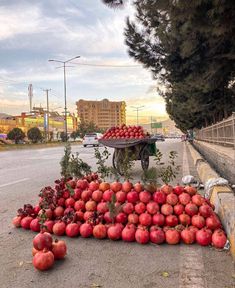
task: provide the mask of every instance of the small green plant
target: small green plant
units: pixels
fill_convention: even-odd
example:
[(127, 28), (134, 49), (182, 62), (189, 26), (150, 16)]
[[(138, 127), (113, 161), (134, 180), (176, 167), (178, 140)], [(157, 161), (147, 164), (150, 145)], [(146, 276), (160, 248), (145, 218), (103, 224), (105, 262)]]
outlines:
[(110, 217), (112, 220), (113, 225), (114, 223), (115, 218), (121, 210), (123, 205), (115, 206), (116, 200), (116, 196), (117, 195), (113, 194), (110, 202), (107, 203), (109, 209)]
[(64, 150), (64, 155), (61, 160), (60, 162), (61, 168), (61, 175), (66, 179), (67, 179), (71, 176), (70, 174), (70, 170), (69, 165), (71, 153), (71, 145), (68, 143), (66, 143)]
[(132, 179), (131, 175), (134, 164), (134, 160), (132, 156), (131, 154), (130, 156), (130, 152), (128, 148), (125, 148), (124, 151), (124, 156), (121, 163), (120, 162), (121, 167), (120, 168), (125, 180), (127, 180)]
[(90, 173), (91, 173), (91, 166), (89, 165), (80, 158), (78, 157), (79, 155), (79, 153), (74, 154), (76, 155), (72, 154), (71, 154), (69, 162), (69, 170), (70, 176), (77, 177), (77, 178), (81, 178), (86, 175)]
[(96, 165), (97, 163), (97, 172), (104, 181), (105, 181), (106, 177), (109, 177), (111, 173), (111, 168), (106, 165), (105, 164), (110, 155), (111, 155), (108, 150), (106, 146), (102, 152), (100, 152), (99, 148), (95, 148), (95, 157), (97, 160)]
[(171, 151), (169, 152), (169, 156), (168, 165), (166, 167), (162, 168), (161, 175), (161, 180), (166, 184), (167, 184), (171, 181), (175, 179), (177, 174), (179, 173), (178, 170), (179, 172), (180, 165), (176, 165), (175, 160), (176, 159), (178, 155), (176, 151)]

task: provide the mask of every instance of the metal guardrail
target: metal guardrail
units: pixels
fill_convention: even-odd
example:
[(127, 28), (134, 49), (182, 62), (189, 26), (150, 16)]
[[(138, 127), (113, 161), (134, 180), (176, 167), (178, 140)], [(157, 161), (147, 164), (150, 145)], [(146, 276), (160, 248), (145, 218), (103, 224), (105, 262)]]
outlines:
[(231, 116), (226, 119), (222, 120), (222, 121), (210, 126), (195, 131), (195, 136), (193, 137), (197, 140), (209, 142), (221, 145), (233, 147), (235, 150), (235, 112), (233, 112)]

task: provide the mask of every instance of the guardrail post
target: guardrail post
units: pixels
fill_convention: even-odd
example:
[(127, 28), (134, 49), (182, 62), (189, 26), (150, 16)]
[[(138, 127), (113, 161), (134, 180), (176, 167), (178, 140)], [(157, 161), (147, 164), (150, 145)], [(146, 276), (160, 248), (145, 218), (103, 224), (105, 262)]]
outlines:
[(232, 115), (232, 130), (233, 144), (233, 149), (235, 149), (235, 112), (233, 112)]

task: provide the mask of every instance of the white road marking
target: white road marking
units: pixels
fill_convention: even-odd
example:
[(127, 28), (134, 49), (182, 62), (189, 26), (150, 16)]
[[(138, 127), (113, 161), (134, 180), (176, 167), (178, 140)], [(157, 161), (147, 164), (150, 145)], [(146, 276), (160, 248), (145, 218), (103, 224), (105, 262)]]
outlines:
[(22, 182), (28, 181), (30, 178), (23, 178), (21, 179), (7, 183), (0, 185), (0, 188), (8, 186)]
[[(202, 251), (201, 247), (197, 246), (198, 247), (187, 245), (182, 245), (180, 248), (180, 265), (179, 284), (179, 288), (203, 288), (207, 287), (205, 278), (203, 277), (204, 271), (204, 265), (203, 260)], [(183, 166), (182, 168), (183, 172), (183, 176), (188, 175), (190, 174), (189, 165), (186, 149), (186, 145), (184, 142), (183, 153)]]

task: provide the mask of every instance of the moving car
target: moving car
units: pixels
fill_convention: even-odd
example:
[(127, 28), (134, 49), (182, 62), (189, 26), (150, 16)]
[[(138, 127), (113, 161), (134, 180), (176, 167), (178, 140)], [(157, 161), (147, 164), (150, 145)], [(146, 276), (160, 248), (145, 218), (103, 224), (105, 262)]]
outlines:
[(98, 141), (101, 137), (102, 139), (103, 134), (94, 132), (95, 133), (89, 133), (85, 134), (84, 139), (83, 137), (83, 141), (82, 143), (84, 147), (89, 146), (87, 145), (92, 145), (93, 147), (98, 146), (99, 146), (99, 142)]

